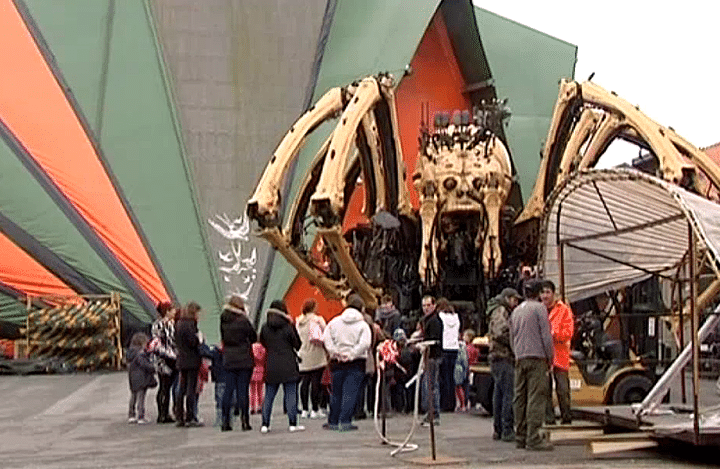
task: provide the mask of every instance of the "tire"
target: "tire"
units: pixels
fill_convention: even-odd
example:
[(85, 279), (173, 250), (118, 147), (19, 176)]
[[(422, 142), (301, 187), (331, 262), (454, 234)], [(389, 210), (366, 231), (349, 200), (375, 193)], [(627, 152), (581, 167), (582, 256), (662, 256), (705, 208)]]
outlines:
[(633, 374), (623, 376), (615, 385), (612, 397), (612, 404), (629, 404), (641, 402), (653, 386), (653, 381), (649, 378), (643, 375)]

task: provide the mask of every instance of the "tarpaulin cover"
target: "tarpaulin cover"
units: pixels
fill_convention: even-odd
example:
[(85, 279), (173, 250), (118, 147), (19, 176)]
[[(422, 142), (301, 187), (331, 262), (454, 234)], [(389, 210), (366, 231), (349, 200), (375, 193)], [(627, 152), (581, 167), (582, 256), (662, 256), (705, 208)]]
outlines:
[[(2, 258), (1, 294), (21, 299), (26, 295), (105, 293), (116, 291), (122, 295), (122, 308), (144, 323), (154, 319), (156, 302), (170, 299), (199, 301), (206, 310), (216, 310), (221, 301), (214, 268), (206, 246), (174, 105), (148, 0), (79, 0), (71, 3), (36, 0), (14, 1), (0, 1), (0, 63), (4, 71), (0, 76), (0, 173), (4, 179), (0, 192), (0, 229), (7, 238), (0, 243)], [(214, 341), (217, 334), (217, 315), (203, 313), (201, 322), (211, 320), (213, 327), (206, 327), (208, 339)], [(22, 320), (19, 308), (10, 308), (3, 302), (0, 318)]]
[(97, 154), (96, 150), (51, 69), (47, 63), (20, 14), (11, 3), (0, 3), (0, 28), (3, 32), (3, 42), (0, 55), (0, 68), (4, 71), (0, 76), (0, 118), (70, 201), (150, 297), (157, 302), (169, 298), (160, 278)]
[[(608, 291), (631, 285), (652, 275), (673, 276), (688, 250), (690, 225), (699, 244), (705, 247), (710, 264), (717, 275), (720, 261), (720, 205), (653, 176), (630, 169), (591, 170), (571, 177), (550, 196), (542, 226), (540, 264), (545, 277), (564, 287), (567, 300), (575, 301)], [(561, 283), (559, 246), (562, 246), (563, 272)]]
[(150, 251), (171, 296), (182, 303), (193, 300), (199, 303), (206, 312), (200, 317), (200, 326), (211, 342), (216, 340), (221, 297), (213, 263), (208, 251), (193, 189), (193, 179), (184, 151), (180, 125), (175, 115), (173, 99), (147, 1), (80, 0), (70, 3), (26, 0), (29, 11), (51, 50), (81, 110), (95, 134), (106, 161), (142, 232), (144, 244)]

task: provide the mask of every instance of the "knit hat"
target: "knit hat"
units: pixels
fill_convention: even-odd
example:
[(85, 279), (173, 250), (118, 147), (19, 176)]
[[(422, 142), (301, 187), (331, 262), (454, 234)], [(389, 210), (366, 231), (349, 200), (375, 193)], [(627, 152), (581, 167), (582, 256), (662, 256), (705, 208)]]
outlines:
[(514, 288), (513, 288), (507, 287), (509, 288), (504, 288), (499, 295), (505, 298), (511, 298), (522, 299), (522, 298)]

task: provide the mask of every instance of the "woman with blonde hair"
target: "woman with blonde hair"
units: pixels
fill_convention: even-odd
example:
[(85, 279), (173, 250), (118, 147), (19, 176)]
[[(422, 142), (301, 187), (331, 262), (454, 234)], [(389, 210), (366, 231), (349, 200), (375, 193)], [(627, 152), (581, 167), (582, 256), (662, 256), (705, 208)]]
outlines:
[[(317, 314), (317, 301), (309, 297), (302, 306), (302, 314), (298, 317), (296, 325), (302, 344), (298, 353), (300, 359), (299, 368), (301, 380), (300, 389), (300, 397), (303, 409), (300, 416), (304, 418), (324, 418), (325, 416), (319, 408), (322, 392), (321, 380), (324, 369), (327, 364), (326, 354), (323, 343), (323, 336), (326, 323), (322, 316)], [(309, 394), (312, 408), (309, 411)]]

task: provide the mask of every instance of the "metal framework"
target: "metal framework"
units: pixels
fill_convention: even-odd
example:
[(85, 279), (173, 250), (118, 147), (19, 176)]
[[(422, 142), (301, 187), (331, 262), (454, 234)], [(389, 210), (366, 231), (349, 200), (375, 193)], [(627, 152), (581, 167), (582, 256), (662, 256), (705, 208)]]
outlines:
[[(719, 306), (699, 328), (699, 312), (714, 300), (720, 290), (719, 256), (720, 238), (713, 229), (713, 222), (720, 214), (720, 206), (658, 178), (637, 171), (616, 169), (584, 172), (568, 179), (551, 195), (544, 215), (541, 250), (541, 266), (546, 276), (557, 281), (562, 297), (576, 300), (593, 296), (604, 289), (617, 289), (628, 286), (652, 275), (664, 278), (678, 287), (672, 289), (678, 308), (672, 313), (674, 326), (682, 351), (641, 403), (633, 408), (638, 419), (651, 414), (659, 405), (671, 382), (681, 374), (683, 369), (692, 361), (692, 402), (694, 414), (693, 440), (698, 445), (700, 441), (700, 410), (698, 404), (699, 345), (719, 323)], [(700, 271), (713, 273), (716, 279), (699, 293), (697, 283)], [(669, 238), (668, 245), (677, 243), (676, 249), (669, 252), (664, 244), (654, 245), (652, 239)], [(691, 326), (690, 342), (685, 344), (684, 323), (689, 319)], [(616, 275), (604, 267), (613, 265), (624, 271), (623, 275)], [(585, 223), (577, 222), (579, 215), (596, 214)], [(667, 209), (659, 213), (646, 208), (660, 204)], [(633, 210), (638, 207), (646, 207), (645, 214)], [(625, 194), (620, 198), (606, 196), (614, 193)], [(651, 244), (648, 249), (638, 243)], [(597, 266), (587, 267), (594, 260)], [(628, 193), (635, 200), (629, 201)]]

